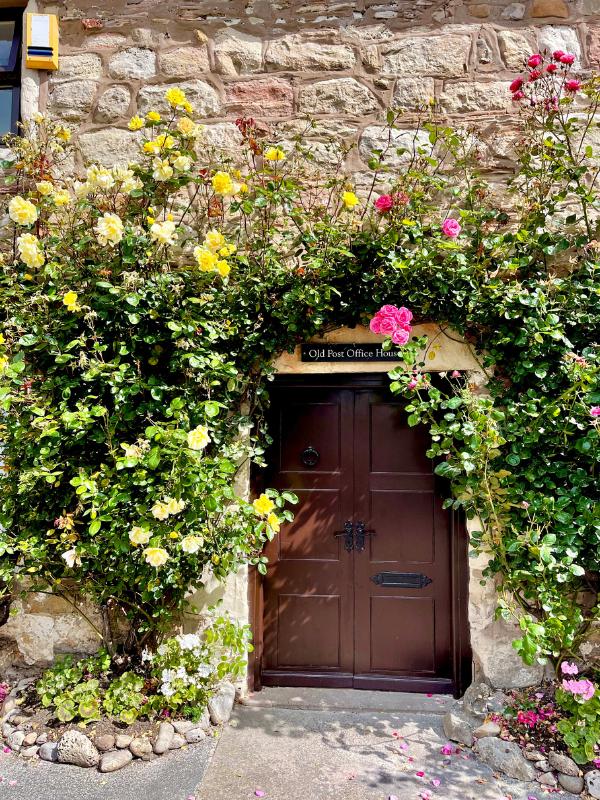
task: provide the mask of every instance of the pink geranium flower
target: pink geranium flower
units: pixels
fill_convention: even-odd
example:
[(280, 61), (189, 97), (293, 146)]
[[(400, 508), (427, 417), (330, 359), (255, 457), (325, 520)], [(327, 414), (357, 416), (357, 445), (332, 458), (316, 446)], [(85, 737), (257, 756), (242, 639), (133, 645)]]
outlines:
[(568, 675), (578, 675), (579, 670), (576, 664), (572, 662), (563, 662), (561, 665), (561, 673)]
[(539, 54), (532, 54), (527, 61), (527, 65), (532, 68), (538, 67), (543, 61), (543, 57)]
[(587, 679), (579, 680), (580, 681), (563, 679), (562, 686), (564, 690), (574, 695), (583, 697), (582, 698), (586, 701), (591, 699), (595, 693), (595, 687), (593, 683)]
[(552, 63), (546, 67), (546, 72), (551, 73), (555, 73), (558, 68), (556, 64)]
[(592, 406), (590, 409), (590, 415), (595, 418), (596, 418), (600, 417), (600, 406)]
[(456, 219), (450, 218), (446, 218), (442, 225), (442, 231), (447, 237), (454, 238), (458, 237), (462, 229), (460, 223)]
[(375, 201), (374, 205), (377, 210), (381, 213), (386, 213), (392, 209), (394, 202), (392, 196), (388, 194), (382, 195)]
[(448, 743), (442, 747), (440, 752), (444, 755), (451, 755), (453, 751), (453, 745), (452, 745)]

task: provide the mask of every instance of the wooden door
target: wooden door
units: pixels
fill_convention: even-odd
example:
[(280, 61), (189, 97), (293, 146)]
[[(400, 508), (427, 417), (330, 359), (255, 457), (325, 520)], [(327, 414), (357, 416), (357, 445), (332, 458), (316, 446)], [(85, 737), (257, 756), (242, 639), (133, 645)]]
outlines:
[(449, 513), (442, 508), (443, 495), (425, 453), (428, 445), (427, 432), (408, 427), (401, 401), (394, 398), (384, 384), (385, 378), (371, 381), (372, 385), (279, 385), (273, 391), (272, 431), (274, 439), (268, 484), (296, 492), (300, 500), (293, 523), (285, 525), (266, 551), (270, 566), (262, 585), (264, 607), (261, 676), (264, 685), (329, 686), (417, 691), (457, 692), (460, 664), (465, 662), (456, 610), (464, 604), (465, 594), (455, 574), (457, 552)]

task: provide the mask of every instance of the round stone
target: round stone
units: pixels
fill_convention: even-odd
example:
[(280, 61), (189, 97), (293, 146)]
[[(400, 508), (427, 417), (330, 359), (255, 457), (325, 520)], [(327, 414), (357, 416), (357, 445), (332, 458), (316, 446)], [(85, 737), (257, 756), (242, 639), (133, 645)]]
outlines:
[(583, 791), (584, 785), (584, 779), (580, 776), (573, 776), (560, 773), (558, 775), (558, 781), (561, 787), (572, 794), (579, 794)]
[(160, 755), (166, 752), (170, 747), (175, 731), (173, 726), (168, 722), (160, 722), (158, 733), (153, 748), (155, 754)]
[(584, 779), (587, 792), (595, 800), (600, 800), (600, 770), (592, 770), (587, 772)]
[(95, 745), (99, 751), (103, 752), (111, 750), (115, 747), (115, 739), (114, 735), (110, 734), (102, 734), (104, 735), (97, 736), (94, 741)]
[(101, 758), (99, 768), (100, 772), (106, 773), (118, 770), (124, 767), (133, 760), (133, 755), (128, 749), (122, 749), (104, 753)]
[(149, 740), (142, 738), (135, 738), (130, 742), (129, 748), (132, 754), (136, 757), (144, 759), (152, 753), (152, 745)]
[(46, 742), (41, 745), (38, 751), (38, 755), (40, 759), (51, 762), (58, 762), (58, 750), (57, 743), (50, 741), (51, 742)]
[(57, 745), (58, 762), (84, 767), (92, 767), (97, 766), (99, 759), (99, 753), (97, 749), (87, 736), (76, 730), (69, 730), (63, 734)]

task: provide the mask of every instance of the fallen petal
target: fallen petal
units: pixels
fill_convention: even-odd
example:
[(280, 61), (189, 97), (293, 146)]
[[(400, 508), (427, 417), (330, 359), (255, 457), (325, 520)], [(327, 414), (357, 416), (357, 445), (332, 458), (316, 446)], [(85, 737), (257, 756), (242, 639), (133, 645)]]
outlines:
[(257, 788), (254, 793), (256, 797), (260, 797), (261, 798), (266, 796), (266, 792), (262, 790), (258, 789)]
[(415, 773), (417, 777), (424, 777), (425, 773), (424, 771), (418, 771)]
[(437, 788), (438, 787), (440, 786), (442, 780), (435, 778), (431, 780), (432, 785)]

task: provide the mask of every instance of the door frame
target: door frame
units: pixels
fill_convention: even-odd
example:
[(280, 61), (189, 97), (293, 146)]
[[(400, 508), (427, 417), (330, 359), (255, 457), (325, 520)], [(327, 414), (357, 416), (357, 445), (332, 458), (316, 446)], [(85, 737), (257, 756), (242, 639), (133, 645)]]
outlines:
[[(468, 533), (464, 514), (451, 509), (450, 513), (452, 606), (451, 611), (453, 676), (456, 697), (461, 696), (472, 681), (472, 655), (468, 614), (469, 571), (468, 560)], [(282, 374), (274, 377), (274, 385), (283, 388), (335, 388), (339, 389), (372, 388), (384, 388), (389, 386), (389, 378), (385, 372), (364, 373), (301, 374)], [(248, 690), (254, 693), (263, 689), (261, 680), (264, 638), (264, 602), (262, 577), (255, 567), (250, 567), (248, 584), (249, 602), (249, 616), (255, 650), (249, 655), (248, 674)], [(265, 470), (252, 467), (251, 475), (251, 491), (256, 497), (264, 489)], [(315, 686), (319, 686), (319, 676), (315, 676)]]

